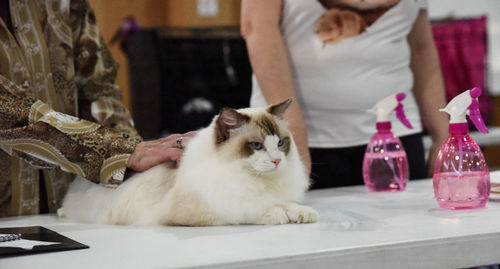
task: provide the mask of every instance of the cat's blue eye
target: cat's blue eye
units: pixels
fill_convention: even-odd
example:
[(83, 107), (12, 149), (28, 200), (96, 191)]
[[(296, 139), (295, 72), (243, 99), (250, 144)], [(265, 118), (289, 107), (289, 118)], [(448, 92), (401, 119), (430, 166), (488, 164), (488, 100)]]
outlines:
[(279, 147), (283, 146), (284, 142), (281, 138), (278, 142), (278, 147)]
[(250, 142), (251, 145), (253, 149), (257, 150), (261, 150), (263, 147), (262, 143), (258, 142)]

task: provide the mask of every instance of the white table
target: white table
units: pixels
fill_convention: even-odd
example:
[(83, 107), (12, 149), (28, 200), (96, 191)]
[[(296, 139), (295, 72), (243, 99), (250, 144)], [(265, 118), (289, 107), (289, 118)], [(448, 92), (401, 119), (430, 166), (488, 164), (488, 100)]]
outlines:
[(485, 210), (447, 211), (439, 209), (434, 199), (431, 180), (423, 180), (410, 183), (406, 191), (397, 193), (369, 193), (363, 186), (314, 191), (310, 192), (306, 203), (316, 208), (320, 213), (319, 223), (300, 225), (205, 227), (137, 227), (82, 224), (58, 219), (52, 215), (46, 215), (0, 219), (0, 227), (42, 225), (91, 247), (87, 249), (0, 259), (0, 268), (122, 268), (155, 268), (202, 267), (231, 268), (235, 267), (262, 268), (451, 268), (500, 263), (500, 202), (490, 202)]

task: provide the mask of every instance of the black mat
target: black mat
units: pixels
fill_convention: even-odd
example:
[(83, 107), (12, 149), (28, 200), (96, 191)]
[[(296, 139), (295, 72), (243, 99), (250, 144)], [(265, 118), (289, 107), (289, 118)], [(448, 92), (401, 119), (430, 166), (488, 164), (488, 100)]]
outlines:
[(58, 242), (61, 244), (34, 246), (33, 249), (25, 249), (13, 247), (2, 247), (0, 242), (0, 258), (22, 255), (34, 254), (38, 253), (51, 252), (90, 248), (88, 246), (75, 241), (49, 229), (39, 226), (32, 226), (28, 227), (22, 227), (0, 228), (0, 234), (22, 234), (21, 238), (23, 239), (52, 242)]

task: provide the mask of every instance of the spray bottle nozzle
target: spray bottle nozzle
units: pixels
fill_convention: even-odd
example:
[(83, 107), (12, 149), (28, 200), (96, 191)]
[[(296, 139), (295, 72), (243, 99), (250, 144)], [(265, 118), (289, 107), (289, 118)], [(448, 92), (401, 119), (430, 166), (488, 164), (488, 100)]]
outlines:
[(404, 100), (406, 96), (405, 93), (401, 93), (389, 96), (380, 101), (369, 111), (377, 115), (377, 123), (384, 122), (389, 122), (389, 114), (395, 111), (396, 117), (401, 121), (403, 125), (410, 129), (413, 129), (413, 127), (406, 117), (403, 107), (402, 100)]
[(479, 106), (479, 102), (477, 98), (481, 95), (482, 91), (480, 88), (476, 87), (466, 91), (458, 95), (451, 100), (444, 109), (439, 110), (445, 112), (450, 115), (450, 124), (461, 123), (466, 123), (466, 114), (468, 114), (470, 119), (479, 131), (483, 133), (488, 133), (488, 130), (484, 122), (480, 113)]

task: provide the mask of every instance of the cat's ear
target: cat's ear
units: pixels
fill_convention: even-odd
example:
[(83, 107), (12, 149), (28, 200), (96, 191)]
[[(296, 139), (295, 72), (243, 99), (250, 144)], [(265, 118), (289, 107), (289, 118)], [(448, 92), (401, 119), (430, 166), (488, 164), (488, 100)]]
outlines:
[(280, 103), (272, 105), (267, 108), (267, 110), (269, 113), (274, 115), (282, 119), (286, 111), (289, 107), (293, 100), (292, 98), (289, 98), (284, 101)]
[(216, 142), (219, 143), (226, 141), (230, 136), (230, 131), (237, 128), (241, 127), (242, 125), (246, 123), (250, 120), (249, 116), (242, 114), (238, 112), (234, 109), (228, 108), (223, 108), (220, 113), (216, 121)]

